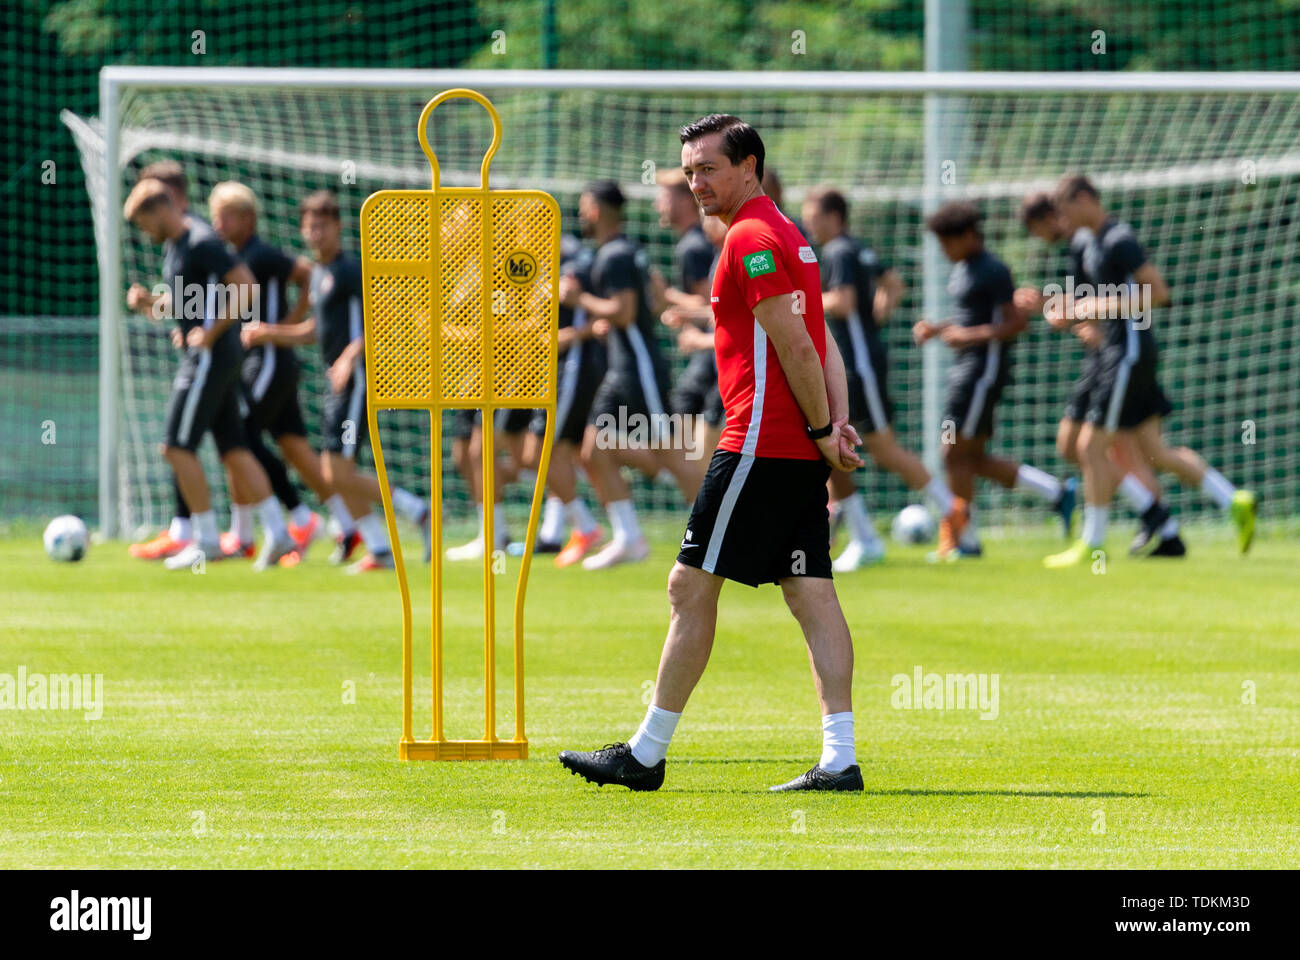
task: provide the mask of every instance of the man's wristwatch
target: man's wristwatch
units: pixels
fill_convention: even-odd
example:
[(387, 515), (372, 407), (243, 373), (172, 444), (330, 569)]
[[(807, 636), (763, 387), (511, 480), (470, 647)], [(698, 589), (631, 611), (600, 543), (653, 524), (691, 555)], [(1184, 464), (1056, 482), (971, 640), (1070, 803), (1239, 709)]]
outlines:
[(815, 429), (808, 425), (805, 427), (807, 434), (810, 439), (815, 441), (827, 437), (832, 433), (833, 427), (833, 422), (828, 422), (823, 428)]

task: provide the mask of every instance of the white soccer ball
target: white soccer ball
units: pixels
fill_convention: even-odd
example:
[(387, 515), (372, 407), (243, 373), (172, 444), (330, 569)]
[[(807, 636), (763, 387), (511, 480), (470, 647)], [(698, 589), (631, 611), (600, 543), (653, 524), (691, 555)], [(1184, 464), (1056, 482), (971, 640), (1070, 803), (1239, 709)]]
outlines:
[(74, 562), (82, 560), (88, 550), (89, 540), (87, 528), (81, 519), (72, 515), (63, 515), (53, 519), (45, 529), (43, 537), (45, 549), (51, 559), (61, 562)]
[(913, 504), (902, 509), (895, 517), (892, 524), (892, 536), (899, 543), (910, 545), (924, 544), (932, 541), (936, 534), (935, 522), (930, 513), (924, 506)]

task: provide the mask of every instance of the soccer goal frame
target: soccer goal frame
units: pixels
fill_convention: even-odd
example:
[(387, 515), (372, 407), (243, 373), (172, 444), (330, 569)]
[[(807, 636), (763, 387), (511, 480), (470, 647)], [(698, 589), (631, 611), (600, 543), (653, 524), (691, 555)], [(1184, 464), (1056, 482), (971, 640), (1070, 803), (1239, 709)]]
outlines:
[[(925, 115), (921, 212), (928, 213), (947, 198), (963, 194), (942, 181), (942, 163), (953, 154), (962, 130), (948, 104), (967, 95), (992, 94), (1113, 94), (1136, 93), (1212, 94), (1300, 93), (1300, 72), (1166, 73), (924, 72), (899, 73), (511, 70), (414, 70), (287, 68), (221, 68), (109, 66), (100, 70), (100, 118), (105, 138), (103, 207), (96, 218), (100, 274), (98, 490), (100, 526), (104, 536), (119, 537), (120, 474), (118, 460), (121, 402), (119, 326), (123, 309), (121, 262), (117, 254), (123, 240), (121, 160), (121, 113), (124, 97), (132, 91), (224, 87), (239, 89), (418, 91), (433, 95), (452, 86), (486, 91), (519, 90), (551, 91), (582, 90), (718, 93), (722, 109), (728, 92), (909, 94), (923, 96)], [(946, 266), (934, 238), (926, 235), (922, 258), (922, 315), (940, 317), (944, 311)], [(937, 424), (941, 414), (943, 353), (934, 341), (923, 348), (923, 412), (926, 424)], [(924, 458), (933, 471), (940, 465), (938, 430), (924, 431)]]

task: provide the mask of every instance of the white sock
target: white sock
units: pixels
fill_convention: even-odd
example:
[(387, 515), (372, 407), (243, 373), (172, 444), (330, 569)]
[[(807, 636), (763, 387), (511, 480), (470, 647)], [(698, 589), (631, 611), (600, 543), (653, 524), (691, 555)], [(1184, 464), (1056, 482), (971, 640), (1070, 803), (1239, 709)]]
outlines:
[(967, 523), (959, 540), (959, 544), (964, 547), (972, 549), (979, 547), (979, 542), (977, 525), (973, 507), (968, 505), (967, 512)]
[(173, 517), (168, 529), (169, 536), (174, 540), (179, 541), (187, 541), (192, 539), (192, 527), (191, 518)]
[(953, 495), (945, 482), (938, 477), (934, 477), (924, 486), (924, 494), (929, 497), (936, 510), (941, 516), (945, 516), (951, 512), (953, 503)]
[(391, 494), (393, 504), (398, 513), (413, 524), (418, 524), (426, 509), (424, 500), (401, 487), (394, 487)]
[(576, 496), (574, 500), (565, 505), (565, 510), (570, 526), (584, 535), (588, 535), (596, 529), (596, 523), (585, 503), (580, 497)]
[(1154, 504), (1155, 496), (1133, 474), (1129, 473), (1124, 476), (1119, 485), (1119, 491), (1136, 515), (1140, 516)]
[(1214, 468), (1207, 466), (1201, 485), (1201, 490), (1214, 501), (1220, 509), (1227, 510), (1231, 505), (1236, 488)]
[(1104, 544), (1108, 521), (1108, 507), (1100, 506), (1085, 505), (1084, 512), (1084, 524), (1082, 536), (1087, 545), (1092, 548), (1101, 548)]
[(352, 533), (356, 528), (355, 522), (344, 500), (340, 494), (333, 494), (326, 500), (326, 505), (337, 524), (341, 535), (346, 536)]
[(852, 712), (844, 712), (822, 716), (823, 738), (823, 747), (819, 766), (825, 771), (831, 773), (839, 773), (855, 763), (854, 722)]
[(476, 506), (478, 518), (478, 531), (475, 539), (479, 542), (483, 542), (485, 537), (484, 507), (482, 503), (478, 503)]
[(290, 513), (291, 522), (296, 526), (300, 527), (305, 526), (311, 521), (311, 511), (306, 504), (300, 503)]
[(640, 539), (641, 534), (632, 500), (625, 499), (611, 502), (606, 506), (614, 531), (614, 539), (624, 544), (631, 544)]
[(391, 548), (389, 543), (385, 526), (376, 513), (370, 512), (356, 520), (356, 525), (368, 550), (374, 555), (390, 552)]
[(210, 546), (220, 541), (214, 512), (210, 509), (204, 512), (192, 514), (193, 527), (199, 544), (203, 546)]
[(1160, 534), (1162, 538), (1167, 539), (1176, 536), (1179, 531), (1179, 524), (1177, 520), (1171, 516), (1161, 529)]
[(231, 521), (230, 532), (236, 535), (240, 544), (251, 543), (254, 538), (253, 517), (254, 511), (251, 505), (231, 504)]
[(871, 525), (863, 497), (856, 493), (839, 501), (845, 518), (849, 525), (850, 534), (855, 541), (862, 545), (872, 544), (877, 538), (875, 531)]
[(641, 725), (628, 741), (633, 757), (645, 767), (653, 767), (665, 758), (668, 747), (681, 714), (662, 709), (652, 704), (648, 709)]
[(543, 516), (538, 540), (549, 542), (559, 542), (564, 535), (565, 515), (565, 507), (563, 502), (558, 496), (548, 496), (545, 502)]
[(287, 530), (281, 506), (278, 500), (274, 496), (270, 496), (256, 506), (264, 531), (274, 540), (282, 539), (288, 536)]
[(1017, 469), (1016, 480), (1016, 487), (1026, 488), (1038, 494), (1049, 503), (1055, 503), (1061, 496), (1062, 486), (1059, 480), (1053, 476), (1031, 465), (1022, 463)]

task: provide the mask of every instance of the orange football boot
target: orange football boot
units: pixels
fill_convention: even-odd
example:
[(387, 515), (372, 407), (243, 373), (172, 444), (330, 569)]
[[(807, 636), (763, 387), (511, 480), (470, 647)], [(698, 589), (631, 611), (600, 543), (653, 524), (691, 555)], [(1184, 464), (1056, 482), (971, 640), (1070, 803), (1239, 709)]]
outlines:
[(226, 559), (245, 558), (252, 558), (256, 552), (255, 543), (240, 543), (238, 535), (231, 531), (226, 531), (220, 535), (219, 540), (220, 551)]
[(129, 555), (140, 559), (151, 560), (160, 560), (173, 556), (189, 545), (190, 541), (173, 539), (169, 531), (165, 530), (152, 540), (146, 542), (131, 544), (128, 549)]
[(583, 534), (575, 529), (565, 546), (557, 555), (554, 562), (557, 567), (566, 567), (580, 561), (590, 550), (604, 542), (604, 531), (598, 526), (589, 534)]

